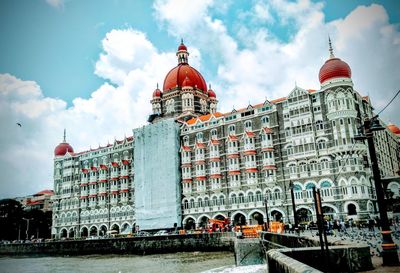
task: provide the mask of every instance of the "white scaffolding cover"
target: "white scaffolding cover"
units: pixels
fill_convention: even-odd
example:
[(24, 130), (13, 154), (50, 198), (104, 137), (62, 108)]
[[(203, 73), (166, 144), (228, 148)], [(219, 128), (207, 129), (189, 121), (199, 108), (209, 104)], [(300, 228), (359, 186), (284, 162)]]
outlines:
[(179, 134), (179, 125), (172, 119), (168, 119), (133, 130), (135, 140), (134, 145), (134, 170), (135, 174), (134, 179), (135, 205), (136, 224), (142, 230), (169, 228), (173, 227), (175, 222), (179, 227), (181, 224), (181, 199), (179, 157), (179, 149), (180, 145)]

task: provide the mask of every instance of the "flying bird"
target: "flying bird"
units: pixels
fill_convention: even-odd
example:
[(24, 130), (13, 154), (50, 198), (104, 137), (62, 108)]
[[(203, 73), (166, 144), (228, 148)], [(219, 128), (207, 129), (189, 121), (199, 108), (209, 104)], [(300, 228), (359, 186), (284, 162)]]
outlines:
[(20, 127), (22, 127), (21, 123), (15, 123)]

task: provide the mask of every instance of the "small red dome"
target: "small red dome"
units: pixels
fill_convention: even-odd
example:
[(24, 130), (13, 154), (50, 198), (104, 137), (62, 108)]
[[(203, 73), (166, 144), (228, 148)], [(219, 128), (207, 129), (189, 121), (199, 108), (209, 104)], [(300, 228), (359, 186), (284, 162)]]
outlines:
[(154, 90), (153, 94), (153, 98), (157, 98), (161, 97), (162, 93), (160, 89), (158, 88)]
[(183, 41), (182, 41), (178, 48), (178, 51), (187, 51), (187, 47), (183, 44)]
[(186, 63), (182, 63), (177, 66), (169, 71), (166, 76), (164, 81), (163, 88), (163, 92), (167, 92), (178, 87), (184, 87), (183, 83), (187, 75), (192, 82), (192, 86), (203, 91), (205, 94), (207, 91), (207, 86), (205, 81), (202, 75), (195, 69)]
[(389, 124), (387, 127), (390, 131), (397, 135), (399, 135), (400, 133), (400, 128), (393, 124)]
[(340, 77), (345, 78), (351, 78), (351, 70), (348, 64), (340, 59), (338, 58), (329, 58), (321, 68), (319, 72), (319, 80), (321, 84), (327, 80)]
[(193, 83), (187, 75), (182, 83), (182, 87), (193, 87)]
[(54, 151), (54, 155), (57, 156), (63, 156), (68, 152), (73, 153), (74, 151), (72, 147), (72, 146), (65, 142), (61, 143), (57, 146), (56, 147)]
[(208, 93), (208, 97), (212, 98), (216, 98), (216, 96), (215, 92), (211, 89), (209, 89), (207, 93)]

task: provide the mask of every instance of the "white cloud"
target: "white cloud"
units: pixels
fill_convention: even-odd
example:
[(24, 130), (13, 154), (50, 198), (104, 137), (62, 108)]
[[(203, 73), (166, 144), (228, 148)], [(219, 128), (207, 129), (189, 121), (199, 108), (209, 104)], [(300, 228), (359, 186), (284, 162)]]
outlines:
[[(220, 4), (210, 0), (185, 2), (160, 0), (154, 3), (155, 16), (178, 41), (182, 36), (189, 47), (191, 64), (205, 74), (209, 67), (201, 64), (204, 55), (216, 65), (216, 71), (208, 71), (211, 77), (205, 80), (212, 84), (220, 102), (220, 110), (226, 111), (247, 106), (248, 100), (253, 104), (287, 95), (296, 83), (303, 88), (319, 88), (318, 71), (328, 56), (327, 45), (328, 33), (333, 39), (336, 55), (349, 63), (352, 69), (355, 88), (365, 95), (370, 95), (377, 109), (381, 108), (398, 88), (400, 53), (400, 36), (395, 26), (390, 24), (386, 10), (380, 5), (360, 6), (342, 19), (326, 23), (321, 4), (308, 1), (289, 2), (278, 0), (267, 2), (255, 1), (252, 9), (260, 14), (251, 20), (260, 20), (256, 27), (244, 23), (238, 32), (233, 32), (225, 22), (214, 17), (212, 11)], [(161, 85), (167, 71), (176, 65), (175, 52), (159, 52), (144, 33), (131, 29), (109, 31), (102, 42), (103, 52), (96, 63), (94, 73), (106, 80), (88, 99), (76, 98), (70, 108), (63, 100), (45, 97), (36, 82), (18, 79), (8, 74), (0, 75), (0, 131), (5, 133), (0, 134), (0, 172), (3, 178), (0, 185), (0, 196), (32, 193), (43, 188), (52, 188), (52, 166), (53, 148), (61, 141), (63, 128), (67, 128), (67, 138), (76, 151), (84, 150), (130, 134), (132, 129), (144, 123), (151, 110), (149, 100), (157, 82)], [(278, 40), (268, 27), (268, 23), (287, 25), (294, 32), (287, 41)], [(400, 125), (400, 111), (395, 102), (382, 116)], [(230, 12), (227, 4), (222, 12)], [(15, 122), (21, 122), (23, 126), (17, 127)], [(278, 16), (270, 19), (271, 13)]]
[[(349, 63), (352, 69), (355, 88), (365, 95), (370, 95), (376, 108), (380, 109), (390, 98), (398, 88), (398, 82), (400, 55), (400, 40), (399, 33), (395, 26), (390, 24), (386, 10), (381, 5), (359, 6), (344, 18), (327, 23), (322, 10), (323, 3), (314, 3), (308, 0), (295, 1), (275, 0), (267, 2), (255, 1), (252, 8), (254, 15), (247, 24), (245, 19), (236, 33), (228, 30), (229, 25), (211, 15), (215, 6), (214, 2), (202, 2), (198, 9), (201, 15), (193, 18), (174, 16), (170, 7), (178, 2), (161, 0), (154, 4), (156, 16), (173, 36), (178, 38), (184, 34), (205, 54), (217, 63), (217, 74), (213, 78), (205, 80), (212, 82), (220, 102), (220, 110), (225, 111), (231, 110), (233, 105), (237, 108), (246, 106), (249, 99), (251, 103), (258, 103), (267, 98), (272, 99), (288, 95), (295, 85), (305, 88), (319, 89), (318, 71), (328, 57), (327, 38), (330, 34), (334, 43), (336, 55)], [(278, 39), (265, 22), (279, 25), (289, 33), (289, 40)], [(384, 118), (400, 124), (400, 111), (393, 106), (383, 113)]]
[[(52, 163), (54, 147), (62, 140), (62, 130), (67, 127), (67, 139), (76, 151), (86, 150), (90, 147), (97, 148), (99, 144), (103, 145), (113, 141), (115, 137), (119, 139), (132, 134), (132, 129), (146, 123), (147, 118), (151, 111), (150, 98), (158, 80), (162, 82), (166, 73), (177, 64), (175, 53), (159, 53), (143, 33), (130, 29), (124, 30), (113, 30), (107, 34), (102, 43), (104, 51), (96, 64), (96, 73), (109, 80), (116, 83), (116, 87), (106, 82), (92, 93), (91, 97), (87, 99), (79, 98), (74, 99), (72, 106), (68, 108), (65, 101), (43, 96), (41, 89), (34, 81), (25, 81), (8, 74), (0, 74), (0, 131), (5, 133), (0, 134), (0, 147), (2, 151), (0, 158), (0, 172), (3, 178), (0, 185), (0, 197), (26, 194), (30, 194), (45, 188), (52, 188)], [(21, 123), (22, 127), (16, 126), (17, 121)]]
[(56, 8), (60, 9), (64, 7), (64, 2), (66, 1), (62, 0), (46, 0), (47, 3), (51, 6), (55, 8)]

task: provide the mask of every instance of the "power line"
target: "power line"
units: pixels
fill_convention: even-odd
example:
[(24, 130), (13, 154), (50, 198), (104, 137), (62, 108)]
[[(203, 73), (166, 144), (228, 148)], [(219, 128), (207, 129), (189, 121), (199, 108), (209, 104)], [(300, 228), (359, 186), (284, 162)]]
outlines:
[(396, 94), (394, 96), (387, 104), (376, 116), (375, 114), (375, 117), (379, 116), (394, 100), (400, 92), (400, 90), (398, 90)]

